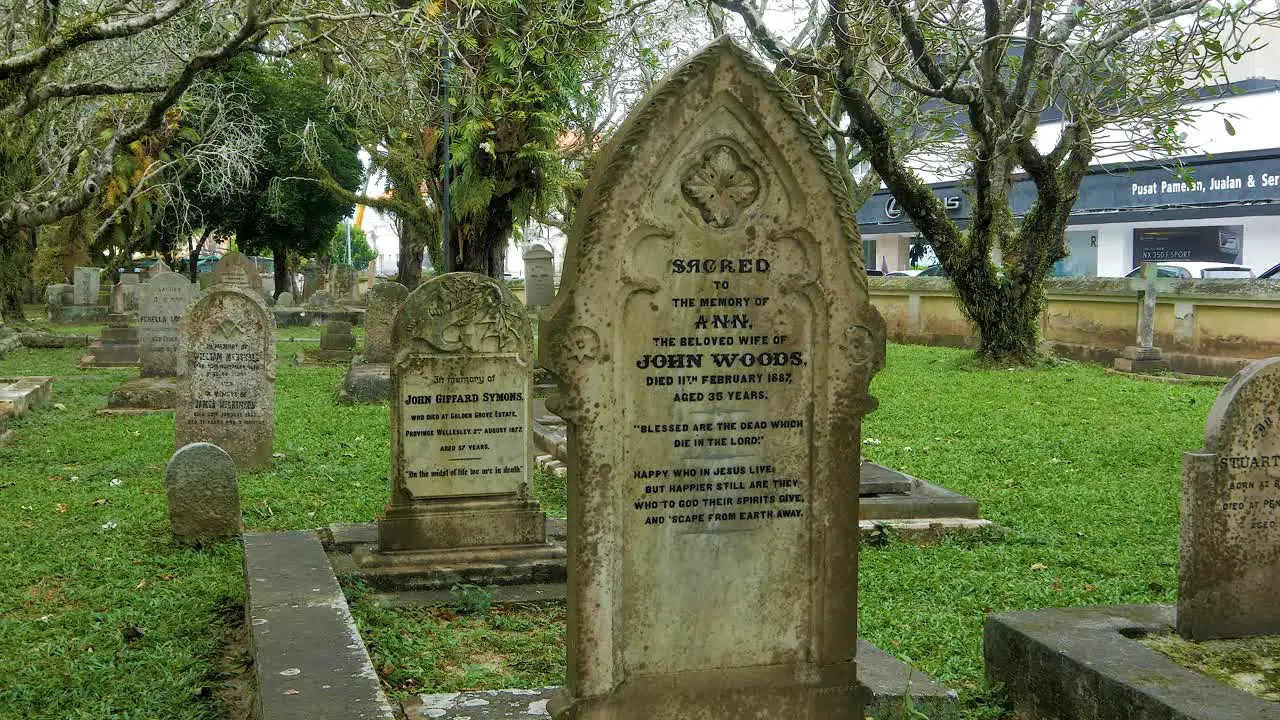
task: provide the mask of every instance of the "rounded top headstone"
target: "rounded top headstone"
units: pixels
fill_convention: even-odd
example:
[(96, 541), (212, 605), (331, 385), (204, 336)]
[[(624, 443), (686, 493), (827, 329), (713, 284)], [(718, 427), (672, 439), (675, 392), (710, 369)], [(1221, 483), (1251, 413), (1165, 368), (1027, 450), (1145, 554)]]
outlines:
[(552, 258), (553, 254), (550, 250), (540, 243), (534, 243), (523, 254), (523, 259), (537, 259)]
[(1208, 416), (1205, 444), (1206, 452), (1244, 454), (1250, 450), (1265, 446), (1280, 452), (1280, 402), (1280, 357), (1253, 361), (1235, 375), (1220, 392)]
[(202, 479), (210, 477), (235, 477), (236, 469), (234, 461), (230, 455), (219, 446), (208, 442), (193, 442), (182, 447), (173, 454), (166, 465), (165, 475), (168, 482), (178, 479)]
[(484, 275), (466, 272), (455, 272), (440, 275), (421, 285), (410, 294), (395, 315), (392, 334), (393, 346), (397, 355), (411, 343), (423, 342), (436, 353), (516, 353), (524, 361), (529, 360), (532, 344), (531, 330), (523, 305), (503, 283)]

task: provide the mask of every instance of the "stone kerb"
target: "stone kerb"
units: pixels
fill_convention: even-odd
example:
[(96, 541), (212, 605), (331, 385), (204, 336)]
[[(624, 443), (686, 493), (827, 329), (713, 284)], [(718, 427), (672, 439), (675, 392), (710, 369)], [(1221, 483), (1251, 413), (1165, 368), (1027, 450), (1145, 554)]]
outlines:
[(884, 324), (868, 300), (866, 280), (853, 264), (859, 240), (840, 179), (812, 126), (769, 70), (723, 38), (674, 71), (629, 117), (594, 172), (568, 243), (560, 291), (540, 322), (542, 361), (563, 387), (547, 404), (569, 425), (569, 671), (566, 691), (548, 706), (554, 718), (583, 720), (659, 718), (820, 720), (862, 716), (863, 698), (856, 685), (859, 423), (876, 404), (866, 389), (884, 359)]
[(1184, 454), (1181, 512), (1179, 585), (1177, 623), (1178, 632), (1189, 639), (1199, 640), (1280, 634), (1280, 503), (1276, 499), (1280, 486), (1280, 357), (1251, 363), (1223, 388), (1208, 416), (1204, 450)]

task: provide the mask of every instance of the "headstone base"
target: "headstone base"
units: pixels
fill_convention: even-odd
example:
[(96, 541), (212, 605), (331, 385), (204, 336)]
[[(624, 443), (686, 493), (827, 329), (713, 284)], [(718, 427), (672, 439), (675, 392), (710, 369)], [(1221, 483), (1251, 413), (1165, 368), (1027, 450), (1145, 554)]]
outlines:
[(1132, 373), (1140, 373), (1155, 372), (1167, 369), (1167, 365), (1165, 362), (1160, 348), (1156, 347), (1147, 348), (1134, 346), (1128, 346), (1122, 351), (1122, 355), (1113, 361), (1113, 369), (1121, 372)]
[(139, 377), (124, 382), (109, 396), (107, 410), (171, 410), (175, 408), (177, 394), (176, 377)]
[(870, 693), (856, 681), (854, 663), (848, 662), (814, 670), (820, 678), (807, 687), (797, 685), (793, 665), (770, 665), (707, 671), (663, 674), (657, 677), (632, 678), (607, 697), (574, 698), (565, 691), (553, 697), (547, 705), (548, 714), (556, 720), (651, 720), (655, 718), (697, 718), (701, 720), (739, 720), (743, 718), (785, 718), (797, 720), (825, 720), (839, 718), (861, 718)]
[(390, 400), (392, 391), (390, 365), (383, 363), (378, 364), (354, 364), (346, 374), (338, 394), (339, 402), (347, 404), (378, 403)]
[(517, 585), (565, 582), (567, 577), (566, 552), (563, 546), (546, 542), (538, 544), (411, 551), (382, 551), (373, 545), (356, 545), (351, 553), (359, 576), (371, 586), (388, 590), (447, 590), (457, 584), (494, 585)]
[(99, 323), (105, 320), (108, 314), (108, 307), (104, 305), (63, 305), (56, 308), (49, 308), (49, 321), (56, 325), (77, 325)]
[(299, 352), (295, 357), (295, 364), (302, 367), (311, 366), (337, 365), (350, 364), (354, 356), (354, 352), (349, 350), (337, 350), (307, 349)]
[(419, 505), (392, 505), (387, 508), (385, 517), (378, 521), (378, 546), (381, 551), (451, 550), (487, 547), (540, 545), (545, 542), (545, 515), (535, 501), (512, 499), (476, 500), (440, 501)]

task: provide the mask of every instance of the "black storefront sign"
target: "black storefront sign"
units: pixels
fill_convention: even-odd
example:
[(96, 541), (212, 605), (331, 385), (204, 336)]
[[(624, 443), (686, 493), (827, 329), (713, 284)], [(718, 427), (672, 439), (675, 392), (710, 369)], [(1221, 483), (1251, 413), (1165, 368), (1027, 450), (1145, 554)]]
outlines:
[(1139, 262), (1182, 261), (1201, 261), (1231, 263), (1239, 263), (1243, 237), (1243, 225), (1207, 226), (1152, 228), (1134, 229), (1133, 256)]
[[(1154, 163), (1104, 165), (1092, 169), (1081, 184), (1080, 195), (1073, 209), (1072, 215), (1177, 207), (1186, 207), (1240, 203), (1280, 203), (1280, 149), (1270, 149), (1180, 159), (1190, 176), (1184, 177), (1164, 166)], [(864, 232), (875, 232), (875, 225), (899, 225), (908, 221), (888, 191), (882, 190), (865, 203), (858, 213), (858, 221)], [(946, 202), (949, 216), (962, 221), (971, 217), (971, 205), (960, 182), (948, 182), (931, 186), (936, 195)], [(1011, 192), (1010, 203), (1015, 215), (1021, 216), (1029, 209), (1035, 199), (1035, 186), (1028, 178), (1015, 181)]]

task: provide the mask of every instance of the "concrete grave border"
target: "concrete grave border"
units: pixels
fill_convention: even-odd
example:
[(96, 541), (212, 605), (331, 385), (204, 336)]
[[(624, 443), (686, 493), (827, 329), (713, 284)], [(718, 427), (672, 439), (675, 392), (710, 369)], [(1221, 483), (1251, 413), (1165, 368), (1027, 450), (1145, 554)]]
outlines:
[(1027, 717), (1060, 720), (1094, 720), (1118, 718), (1140, 718), (1147, 720), (1273, 720), (1280, 718), (1280, 703), (1269, 702), (1180, 666), (1134, 639), (1144, 635), (1172, 631), (1175, 615), (1174, 607), (1162, 605), (1120, 605), (1032, 610), (989, 615), (985, 621), (983, 650), (987, 676), (992, 683), (1003, 683), (1015, 711)]

